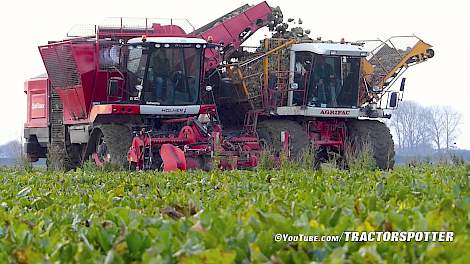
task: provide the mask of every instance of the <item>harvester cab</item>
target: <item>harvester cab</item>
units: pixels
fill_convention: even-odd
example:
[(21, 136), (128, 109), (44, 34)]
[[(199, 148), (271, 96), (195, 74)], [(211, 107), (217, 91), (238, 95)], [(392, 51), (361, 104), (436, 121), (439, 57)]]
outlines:
[[(154, 36), (152, 37), (144, 36), (130, 39), (119, 47), (122, 59), (121, 68), (124, 82), (114, 84), (112, 77), (108, 83), (108, 98), (113, 98), (120, 89), (125, 91), (117, 102), (100, 102), (101, 107), (114, 103), (118, 105), (117, 109), (126, 110), (138, 106), (137, 121), (121, 119), (119, 122), (127, 126), (121, 136), (128, 135), (127, 127), (134, 135), (130, 143), (130, 147), (127, 152), (122, 151), (117, 154), (124, 157), (127, 153), (127, 161), (131, 167), (138, 169), (156, 169), (161, 168), (168, 170), (194, 168), (204, 168), (203, 161), (212, 151), (209, 142), (213, 140), (211, 132), (220, 130), (215, 114), (215, 105), (204, 99), (204, 53), (209, 50), (219, 50), (220, 45), (209, 43), (202, 38), (181, 36), (167, 37)], [(101, 135), (92, 157), (98, 165), (107, 161), (106, 157), (107, 153), (100, 153), (101, 145), (106, 144), (105, 149), (117, 143), (106, 141), (105, 136)], [(107, 129), (106, 125), (101, 125), (100, 132)], [(194, 150), (193, 156), (187, 154)], [(197, 148), (190, 150), (189, 145)]]
[(208, 45), (205, 40), (197, 38), (183, 38), (153, 37), (152, 38), (134, 39), (129, 40), (127, 47), (128, 57), (126, 67), (126, 71), (128, 75), (126, 87), (131, 91), (130, 100), (141, 104), (148, 105), (174, 106), (181, 105), (199, 105), (200, 99), (199, 95), (201, 82), (204, 50)]
[(359, 94), (361, 83), (362, 60), (370, 54), (358, 43), (340, 43), (316, 41), (300, 41), (285, 39), (265, 39), (262, 43), (259, 54), (253, 54), (248, 59), (232, 64), (227, 67), (228, 74), (235, 84), (243, 89), (233, 99), (225, 98), (230, 103), (243, 103), (248, 111), (258, 111), (278, 116), (331, 117), (343, 117), (356, 118), (362, 115)]
[(358, 103), (358, 97), (361, 63), (361, 59), (367, 56), (368, 52), (358, 45), (335, 43), (305, 43), (293, 44), (289, 50), (289, 86), (287, 94), (287, 101), (276, 102), (276, 106), (275, 112), (279, 115), (295, 115), (318, 116), (322, 113), (318, 109), (340, 108), (349, 110), (338, 111), (337, 115), (357, 115), (360, 113), (353, 110), (359, 108)]

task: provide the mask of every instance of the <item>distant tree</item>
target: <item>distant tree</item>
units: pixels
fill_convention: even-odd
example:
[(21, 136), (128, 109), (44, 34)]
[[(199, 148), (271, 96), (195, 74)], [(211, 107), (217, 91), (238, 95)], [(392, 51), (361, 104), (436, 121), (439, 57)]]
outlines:
[(429, 126), (431, 138), (437, 149), (439, 151), (441, 150), (444, 138), (445, 132), (445, 117), (443, 109), (441, 106), (434, 106), (429, 108), (428, 113), (429, 115), (427, 121)]
[(454, 145), (459, 132), (459, 128), (462, 118), (461, 114), (453, 108), (449, 106), (442, 106), (424, 107), (417, 103), (412, 101), (404, 101), (393, 114), (389, 124), (395, 135), (398, 147), (398, 150), (410, 152), (426, 152), (432, 149), (433, 144), (439, 152), (444, 146), (447, 151)]
[(395, 139), (397, 140), (395, 140), (398, 146), (398, 149), (401, 150), (404, 148), (404, 131), (402, 119), (403, 119), (403, 115), (401, 110), (401, 106), (393, 113), (392, 117), (388, 123), (394, 133)]
[(444, 120), (444, 133), (446, 148), (447, 152), (448, 150), (449, 152), (450, 146), (454, 145), (454, 143), (458, 135), (459, 131), (459, 127), (461, 124), (462, 117), (461, 113), (460, 113), (453, 108), (449, 106), (446, 106), (442, 108), (442, 109)]
[(428, 111), (429, 110), (415, 102), (409, 101), (403, 101), (393, 115), (389, 123), (397, 138), (398, 144), (398, 148), (402, 150), (406, 149), (411, 150), (417, 150), (425, 146), (427, 149), (430, 144), (431, 140), (428, 124), (425, 120), (427, 120), (429, 115)]

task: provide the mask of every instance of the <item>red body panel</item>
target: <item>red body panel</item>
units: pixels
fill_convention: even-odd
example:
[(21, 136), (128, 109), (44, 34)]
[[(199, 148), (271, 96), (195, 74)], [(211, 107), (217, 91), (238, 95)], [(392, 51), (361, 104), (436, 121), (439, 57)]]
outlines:
[(185, 156), (184, 151), (177, 147), (171, 144), (164, 144), (161, 146), (160, 153), (161, 158), (162, 156), (163, 162), (163, 170), (165, 171), (186, 170), (187, 168), (187, 164)]
[(87, 43), (85, 44), (74, 44), (72, 51), (80, 76), (82, 85), (81, 89), (77, 89), (77, 94), (79, 95), (80, 99), (83, 98), (83, 101), (80, 102), (85, 111), (86, 117), (91, 107), (92, 101), (92, 97), (95, 86), (95, 80), (96, 72), (98, 65), (98, 61), (96, 51), (96, 47), (95, 43)]
[(140, 107), (139, 105), (127, 104), (106, 104), (102, 105), (94, 105), (91, 111), (89, 120), (92, 122), (95, 120), (98, 115), (109, 115), (113, 114), (122, 115), (139, 115), (140, 113)]
[(102, 70), (98, 70), (96, 74), (96, 81), (94, 84), (95, 87), (98, 88), (91, 92), (91, 97), (92, 95), (91, 101), (94, 102), (114, 102), (121, 101), (121, 100), (124, 95), (124, 79), (120, 84), (119, 96), (115, 97), (109, 97), (107, 94), (107, 88), (106, 90), (108, 80), (113, 77), (121, 77), (121, 75), (117, 72), (110, 72)]
[(59, 95), (63, 104), (64, 118), (64, 124), (72, 124), (82, 122), (86, 120), (87, 116), (85, 105), (85, 101), (83, 97), (83, 91), (82, 87), (78, 87), (63, 89), (56, 89), (57, 94)]
[(32, 79), (26, 81), (24, 85), (24, 89), (27, 96), (27, 118), (26, 122), (25, 127), (29, 128), (33, 128), (48, 127), (48, 120), (49, 108), (48, 97), (49, 81), (46, 76), (42, 78)]
[(73, 43), (70, 41), (61, 42), (39, 47), (39, 49), (47, 70), (49, 78), (56, 92), (59, 96), (63, 104), (64, 116), (64, 124), (71, 124), (87, 122), (88, 114), (91, 105), (96, 73), (96, 61), (95, 43)]

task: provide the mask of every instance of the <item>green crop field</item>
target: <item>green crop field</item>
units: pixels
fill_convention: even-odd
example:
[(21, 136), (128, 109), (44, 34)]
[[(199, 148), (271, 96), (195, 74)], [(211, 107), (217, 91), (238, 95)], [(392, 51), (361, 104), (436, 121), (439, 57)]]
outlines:
[[(266, 263), (303, 263), (307, 262), (350, 263), (456, 262), (467, 263), (470, 258), (470, 166), (423, 166), (414, 168), (402, 167), (390, 172), (362, 170), (341, 171), (327, 166), (318, 171), (286, 166), (278, 170), (191, 172), (162, 173), (156, 172), (107, 172), (88, 169), (65, 173), (61, 172), (0, 170), (0, 263), (103, 263), (141, 262), (146, 263)], [(339, 235), (347, 231), (454, 231), (454, 240), (450, 242), (277, 242), (273, 239), (275, 234)]]

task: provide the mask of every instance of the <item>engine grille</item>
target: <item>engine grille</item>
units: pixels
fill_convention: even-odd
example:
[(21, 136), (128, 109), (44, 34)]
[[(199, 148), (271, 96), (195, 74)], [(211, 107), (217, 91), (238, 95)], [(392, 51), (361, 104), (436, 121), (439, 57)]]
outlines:
[(74, 58), (72, 52), (72, 48), (70, 43), (65, 43), (61, 44), (58, 44), (46, 46), (40, 48), (40, 52), (42, 57), (50, 80), (54, 88), (66, 88), (76, 86), (81, 84), (80, 75)]

